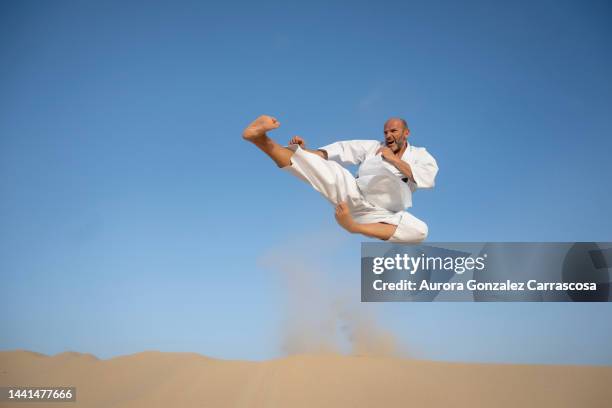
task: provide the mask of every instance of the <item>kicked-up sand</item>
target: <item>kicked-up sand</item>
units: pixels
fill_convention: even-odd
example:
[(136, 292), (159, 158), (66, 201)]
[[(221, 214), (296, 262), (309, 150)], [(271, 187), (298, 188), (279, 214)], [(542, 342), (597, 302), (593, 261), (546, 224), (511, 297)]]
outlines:
[(478, 364), (435, 362), (388, 357), (351, 356), (335, 354), (298, 355), (262, 362), (219, 360), (192, 353), (145, 352), (103, 360), (89, 354), (65, 353), (51, 356), (25, 351), (0, 351), (0, 386), (72, 386), (77, 388), (77, 401), (70, 403), (0, 403), (0, 407), (89, 407), (138, 408), (241, 407), (450, 407), (456, 408), (491, 407), (581, 407), (612, 407), (612, 367), (582, 366)]

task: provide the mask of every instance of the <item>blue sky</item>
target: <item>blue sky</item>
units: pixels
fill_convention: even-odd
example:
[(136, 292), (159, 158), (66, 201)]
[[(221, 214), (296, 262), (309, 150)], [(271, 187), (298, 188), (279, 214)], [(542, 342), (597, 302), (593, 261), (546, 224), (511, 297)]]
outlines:
[[(380, 139), (386, 117), (405, 116), (412, 130), (411, 144), (427, 147), (441, 166), (435, 190), (415, 194), (413, 213), (430, 224), (430, 241), (612, 241), (610, 209), (612, 73), (612, 6), (607, 1), (465, 2), (275, 2), (63, 2), (5, 1), (0, 4), (0, 241), (0, 349), (24, 348), (49, 354), (73, 349), (105, 357), (145, 350), (192, 351), (224, 358), (266, 359), (280, 355), (284, 322), (291, 319), (284, 277), (261, 264), (262, 255), (288, 245), (287, 255), (305, 257), (324, 273), (315, 283), (336, 292), (334, 283), (347, 288), (358, 302), (359, 237), (345, 234), (335, 224), (332, 208), (317, 193), (283, 173), (253, 147), (239, 139), (242, 128), (261, 112), (276, 115), (284, 125), (272, 135), (283, 142), (298, 133), (313, 147), (342, 139)], [(449, 360), (612, 364), (612, 309), (609, 304), (388, 304), (360, 306), (422, 358)], [(332, 240), (335, 251), (322, 251), (314, 236)]]

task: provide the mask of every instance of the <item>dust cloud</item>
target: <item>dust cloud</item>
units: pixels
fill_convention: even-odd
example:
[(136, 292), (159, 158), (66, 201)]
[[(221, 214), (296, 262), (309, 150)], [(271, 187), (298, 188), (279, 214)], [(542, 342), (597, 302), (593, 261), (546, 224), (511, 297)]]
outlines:
[(405, 350), (401, 350), (396, 337), (392, 332), (378, 324), (373, 309), (373, 304), (360, 303), (360, 270), (351, 271), (349, 283), (345, 280), (336, 281), (340, 278), (339, 270), (332, 268), (334, 255), (346, 242), (346, 238), (335, 233), (324, 232), (304, 236), (270, 250), (259, 259), (260, 266), (268, 270), (272, 270), (278, 275), (286, 300), (280, 307), (284, 309), (285, 319), (281, 335), (281, 344), (282, 352), (287, 355), (315, 353), (348, 353), (354, 355), (381, 356), (408, 356)]

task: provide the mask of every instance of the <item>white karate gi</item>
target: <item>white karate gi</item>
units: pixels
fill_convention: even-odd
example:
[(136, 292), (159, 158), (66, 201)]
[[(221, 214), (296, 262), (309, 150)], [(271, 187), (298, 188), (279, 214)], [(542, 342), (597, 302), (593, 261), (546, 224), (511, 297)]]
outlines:
[[(419, 242), (425, 239), (428, 233), (427, 224), (404, 210), (412, 205), (412, 193), (418, 188), (432, 188), (438, 169), (435, 159), (423, 148), (409, 145), (401, 158), (410, 165), (415, 182), (402, 180), (407, 177), (375, 152), (385, 144), (372, 140), (354, 140), (333, 143), (319, 148), (327, 152), (329, 161), (317, 155), (304, 150), (297, 145), (287, 146), (295, 152), (291, 159), (292, 164), (283, 168), (311, 185), (335, 206), (342, 201), (346, 201), (356, 222), (361, 223), (373, 223), (382, 222), (398, 226), (390, 241), (412, 243)], [(339, 163), (360, 165), (357, 179)]]

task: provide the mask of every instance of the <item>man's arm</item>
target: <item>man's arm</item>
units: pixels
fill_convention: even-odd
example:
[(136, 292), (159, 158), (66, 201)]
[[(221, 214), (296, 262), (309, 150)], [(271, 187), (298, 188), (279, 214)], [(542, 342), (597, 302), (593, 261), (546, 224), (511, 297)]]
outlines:
[(299, 145), (302, 149), (319, 156), (327, 160), (333, 160), (345, 165), (357, 165), (364, 161), (370, 152), (372, 153), (380, 146), (380, 142), (371, 140), (352, 140), (336, 142), (322, 147), (316, 150), (307, 149), (305, 140), (298, 136), (294, 136), (289, 143), (291, 145)]
[(382, 147), (379, 151), (384, 159), (395, 166), (398, 170), (412, 181), (419, 188), (433, 188), (435, 184), (435, 178), (438, 172), (438, 168), (436, 160), (423, 148), (418, 148), (410, 153), (412, 153), (408, 158), (409, 164), (396, 155), (387, 147)]
[(326, 152), (329, 160), (333, 160), (343, 165), (358, 165), (365, 161), (368, 156), (373, 154), (381, 145), (380, 141), (372, 140), (346, 140), (344, 141), (340, 141), (321, 147), (320, 149)]
[(388, 161), (390, 163), (394, 166), (413, 183), (416, 183), (412, 169), (408, 163), (404, 161), (399, 157), (394, 154), (392, 150), (387, 147), (381, 147), (378, 152), (380, 152), (384, 160)]

